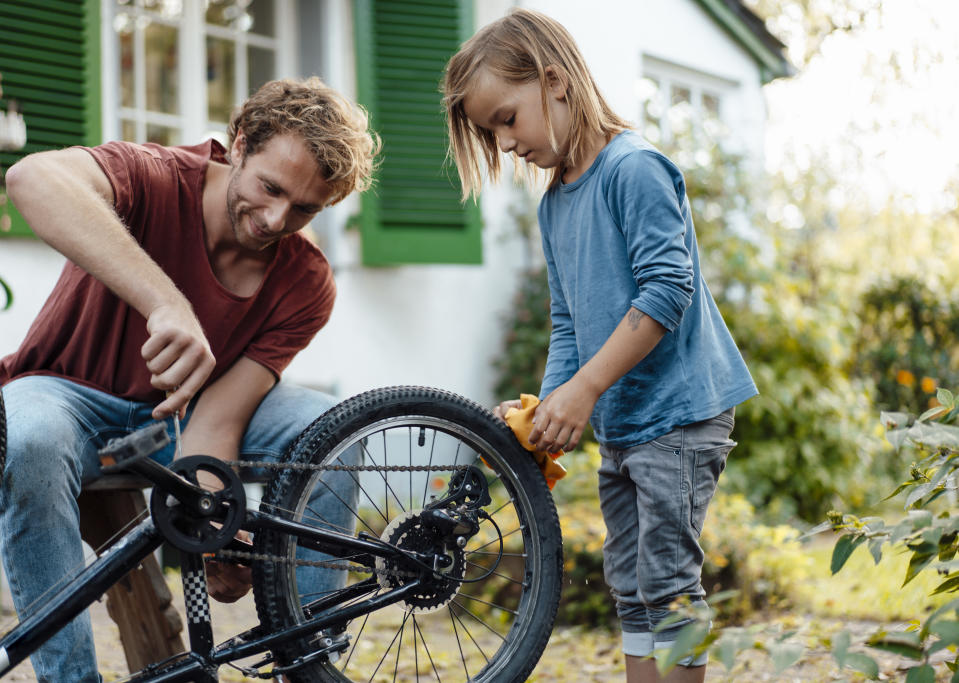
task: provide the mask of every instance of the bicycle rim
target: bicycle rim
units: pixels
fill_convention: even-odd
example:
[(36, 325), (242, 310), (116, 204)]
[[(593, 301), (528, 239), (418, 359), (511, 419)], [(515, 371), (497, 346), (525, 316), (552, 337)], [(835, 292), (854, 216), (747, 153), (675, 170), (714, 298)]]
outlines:
[[(461, 552), (452, 552), (451, 576), (462, 579), (344, 624), (350, 641), (336, 663), (320, 661), (291, 674), (296, 681), (525, 681), (548, 642), (559, 598), (562, 561), (560, 533), (555, 508), (541, 474), (504, 425), (476, 405), (454, 395), (427, 389), (394, 388), (364, 394), (340, 405), (308, 429), (292, 448), (293, 461), (330, 465), (343, 461), (345, 453), (362, 451), (365, 463), (382, 467), (418, 465), (449, 467), (475, 464), (485, 475), (492, 502), (483, 508), (492, 520), (481, 520), (479, 531), (469, 538)], [(355, 511), (356, 529), (396, 544), (417, 543), (419, 514), (434, 495), (441, 497), (448, 491), (451, 471), (367, 472), (357, 476), (359, 494)], [(273, 629), (304, 621), (304, 605), (316, 596), (301, 595), (293, 562), (256, 569), (259, 618)], [(310, 520), (309, 493), (328, 472), (285, 472), (276, 477), (264, 503), (289, 509), (296, 519)], [(296, 540), (287, 536), (260, 534), (258, 546), (293, 561), (297, 554)], [(357, 600), (381, 594), (403, 580), (381, 575)], [(279, 657), (290, 661), (316, 647), (302, 641)], [(347, 587), (369, 580), (369, 573), (348, 572)]]

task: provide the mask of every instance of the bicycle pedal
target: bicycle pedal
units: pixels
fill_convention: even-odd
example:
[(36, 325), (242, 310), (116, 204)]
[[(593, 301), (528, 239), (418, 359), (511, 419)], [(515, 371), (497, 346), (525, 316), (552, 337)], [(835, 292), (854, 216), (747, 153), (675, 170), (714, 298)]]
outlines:
[(147, 457), (160, 450), (170, 442), (164, 423), (156, 422), (124, 437), (112, 439), (98, 452), (101, 474), (107, 474), (126, 469), (132, 463)]

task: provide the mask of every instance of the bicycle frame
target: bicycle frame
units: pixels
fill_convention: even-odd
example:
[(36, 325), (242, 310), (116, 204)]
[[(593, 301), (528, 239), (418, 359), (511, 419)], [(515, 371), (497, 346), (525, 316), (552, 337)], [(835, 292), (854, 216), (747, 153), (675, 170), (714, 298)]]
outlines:
[[(346, 607), (337, 606), (365, 591), (349, 589), (310, 603), (311, 619), (276, 633), (261, 635), (255, 629), (216, 646), (213, 641), (205, 572), (202, 554), (184, 554), (181, 568), (190, 644), (189, 650), (168, 660), (151, 665), (125, 680), (140, 683), (170, 683), (182, 681), (216, 681), (216, 670), (223, 664), (266, 652), (275, 646), (361, 616), (402, 600), (421, 586), (422, 578), (399, 587)], [(0, 678), (21, 662), (160, 546), (165, 539), (148, 516), (0, 640)], [(373, 542), (326, 529), (316, 528), (259, 511), (247, 509), (242, 529), (253, 532), (271, 529), (298, 536), (302, 546), (335, 556), (350, 554), (386, 558), (408, 565), (411, 571), (423, 571), (412, 554), (381, 542)], [(312, 653), (274, 673), (291, 670), (319, 653)], [(243, 549), (234, 540), (227, 549)], [(149, 461), (154, 466), (170, 471)]]

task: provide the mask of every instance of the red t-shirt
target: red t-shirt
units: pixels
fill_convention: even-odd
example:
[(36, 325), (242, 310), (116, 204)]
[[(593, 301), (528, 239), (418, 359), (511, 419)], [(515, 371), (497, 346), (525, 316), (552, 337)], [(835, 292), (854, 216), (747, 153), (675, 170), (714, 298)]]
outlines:
[[(330, 317), (336, 292), (331, 267), (321, 251), (298, 233), (283, 238), (256, 294), (241, 298), (225, 288), (214, 276), (205, 247), (202, 207), (202, 193), (208, 160), (225, 161), (225, 149), (212, 140), (189, 148), (114, 142), (87, 150), (99, 164), (113, 187), (116, 212), (135, 238), (190, 301), (208, 339), (217, 362), (208, 383), (217, 379), (243, 355), (270, 369), (278, 378), (297, 352), (304, 348)], [(148, 338), (145, 319), (89, 274), (68, 261), (55, 287), (17, 351), (0, 361), (0, 385), (21, 375), (42, 374), (65, 377), (127, 399), (157, 403), (163, 395), (150, 385), (150, 376), (139, 350)]]

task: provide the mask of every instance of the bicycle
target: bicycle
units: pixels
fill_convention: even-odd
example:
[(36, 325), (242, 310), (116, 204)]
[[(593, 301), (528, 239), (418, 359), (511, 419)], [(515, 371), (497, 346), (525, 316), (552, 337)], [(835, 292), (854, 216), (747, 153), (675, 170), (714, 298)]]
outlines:
[[(108, 444), (100, 453), (104, 471), (136, 472), (153, 484), (148, 516), (136, 522), (122, 538), (0, 639), (0, 678), (165, 541), (180, 549), (189, 650), (147, 667), (124, 680), (136, 682), (216, 681), (220, 666), (234, 666), (253, 679), (286, 678), (294, 682), (370, 680), (525, 681), (546, 647), (556, 613), (561, 587), (562, 543), (556, 510), (542, 474), (505, 425), (477, 404), (449, 392), (417, 387), (390, 387), (361, 394), (338, 404), (310, 425), (291, 445), (284, 462), (271, 464), (274, 471), (258, 509), (248, 505), (237, 469), (205, 455), (187, 456), (165, 468), (147, 457), (170, 441), (161, 422)], [(258, 625), (221, 643), (213, 643), (203, 557), (251, 565)], [(355, 531), (331, 528), (309, 512), (309, 496), (334, 472), (344, 473), (356, 482)], [(297, 576), (313, 568), (336, 569), (347, 573), (346, 587), (324, 596), (300, 595)], [(5, 421), (0, 394), (0, 467), (5, 459)], [(252, 548), (234, 537), (241, 528), (252, 534)], [(200, 472), (217, 480), (214, 486), (199, 487)], [(241, 461), (237, 467), (264, 467), (264, 463)], [(349, 464), (358, 452), (363, 456), (361, 464)]]

